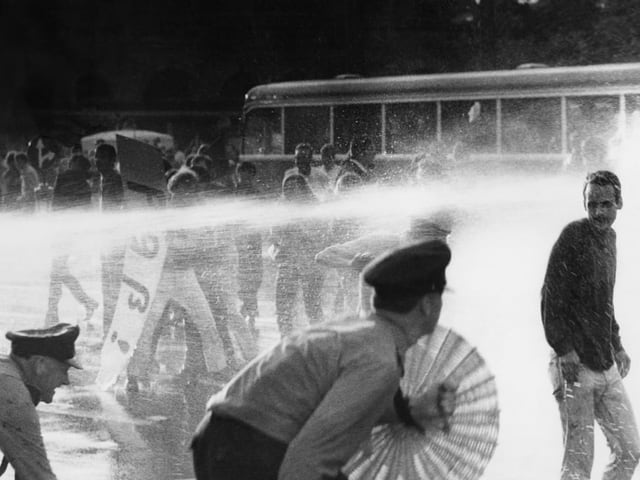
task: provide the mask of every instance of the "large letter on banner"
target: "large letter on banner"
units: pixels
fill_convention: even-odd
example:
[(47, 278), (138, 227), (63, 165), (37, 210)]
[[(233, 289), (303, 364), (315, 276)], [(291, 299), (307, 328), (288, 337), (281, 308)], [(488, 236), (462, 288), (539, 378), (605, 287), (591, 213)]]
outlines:
[(165, 260), (167, 248), (165, 237), (163, 233), (157, 234), (146, 234), (135, 237), (130, 240), (126, 250), (122, 280), (113, 321), (102, 349), (101, 358), (101, 363), (96, 382), (102, 389), (109, 389), (117, 380), (119, 375), (126, 367), (133, 353), (146, 321), (150, 306), (154, 298), (161, 276)]

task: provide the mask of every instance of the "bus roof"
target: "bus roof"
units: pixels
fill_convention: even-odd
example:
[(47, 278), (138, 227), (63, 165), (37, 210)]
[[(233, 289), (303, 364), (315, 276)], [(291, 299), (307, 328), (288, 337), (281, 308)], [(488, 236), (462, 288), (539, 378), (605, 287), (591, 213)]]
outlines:
[(257, 107), (269, 107), (366, 103), (387, 103), (401, 101), (422, 101), (442, 99), (469, 99), (549, 96), (561, 94), (601, 94), (640, 93), (640, 63), (620, 63), (585, 66), (559, 67), (419, 75), (395, 76), (355, 79), (332, 79), (274, 83), (254, 87), (246, 95), (244, 109), (245, 113)]

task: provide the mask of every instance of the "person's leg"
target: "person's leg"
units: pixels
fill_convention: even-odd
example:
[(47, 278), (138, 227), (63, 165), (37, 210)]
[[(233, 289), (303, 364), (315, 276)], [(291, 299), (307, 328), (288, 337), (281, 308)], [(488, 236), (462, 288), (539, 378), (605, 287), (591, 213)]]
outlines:
[(578, 381), (571, 384), (563, 380), (557, 358), (553, 358), (550, 365), (550, 374), (554, 391), (554, 395), (558, 403), (563, 433), (563, 440), (564, 450), (561, 474), (561, 480), (589, 480), (593, 464), (594, 448), (594, 410), (593, 373), (581, 365)]
[(45, 322), (46, 326), (51, 326), (58, 323), (58, 307), (62, 294), (62, 288), (65, 272), (67, 269), (67, 265), (68, 255), (60, 255), (53, 258), (50, 279), (48, 305), (48, 309)]
[(312, 266), (307, 268), (301, 279), (302, 283), (302, 291), (306, 314), (311, 324), (320, 322), (323, 320), (322, 301), (322, 289), (325, 275), (323, 269)]
[(148, 381), (150, 365), (154, 358), (159, 338), (161, 326), (166, 317), (168, 316), (172, 293), (175, 289), (176, 284), (174, 275), (168, 271), (163, 271), (155, 294), (148, 311), (145, 322), (128, 364), (127, 371), (128, 376), (127, 387), (130, 391), (137, 391), (139, 380)]
[(70, 271), (67, 266), (63, 276), (63, 282), (78, 302), (82, 304), (86, 311), (86, 315), (84, 321), (89, 321), (98, 306), (98, 302), (88, 295), (78, 280)]
[(626, 480), (631, 479), (640, 458), (640, 439), (632, 406), (625, 389), (616, 366), (602, 375), (607, 379), (604, 388), (596, 395), (595, 412), (596, 419), (601, 427), (611, 451), (610, 461), (605, 470), (602, 480)]
[(222, 293), (215, 282), (209, 277), (200, 276), (198, 280), (202, 291), (208, 304), (218, 334), (221, 340), (225, 355), (230, 366), (235, 362), (235, 351), (229, 330), (227, 321), (229, 314), (222, 302)]
[(187, 345), (188, 348), (195, 348), (197, 353), (187, 351), (187, 356), (199, 354), (198, 350), (202, 352), (206, 363), (206, 371), (211, 372), (218, 372), (224, 369), (227, 363), (222, 340), (215, 326), (215, 322), (207, 301), (193, 270), (189, 269), (180, 273), (180, 287), (173, 298), (185, 308), (189, 318), (193, 323), (199, 335), (190, 337), (196, 343)]
[(235, 296), (236, 288), (235, 283), (229, 281), (225, 277), (229, 274), (221, 269), (212, 269), (209, 279), (210, 296), (208, 299), (212, 313), (216, 321), (216, 325), (223, 324), (226, 331), (232, 354), (234, 350), (231, 335), (231, 331), (239, 346), (244, 360), (250, 360), (258, 353), (257, 342), (248, 325), (244, 320), (237, 312), (237, 307), (235, 301)]
[(125, 248), (120, 245), (116, 245), (110, 250), (101, 254), (101, 261), (102, 269), (101, 273), (103, 301), (103, 331), (105, 336), (108, 334), (113, 318), (117, 304), (121, 285), (124, 263)]
[(293, 329), (293, 311), (297, 295), (299, 274), (296, 265), (280, 264), (277, 271), (276, 278), (276, 283), (275, 302), (277, 321), (281, 336), (285, 336), (291, 333)]

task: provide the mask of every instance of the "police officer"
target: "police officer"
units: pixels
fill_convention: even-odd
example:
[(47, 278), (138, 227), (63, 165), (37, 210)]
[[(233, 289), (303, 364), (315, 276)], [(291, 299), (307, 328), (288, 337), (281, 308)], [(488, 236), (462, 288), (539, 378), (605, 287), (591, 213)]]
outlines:
[(9, 332), (5, 335), (11, 342), (11, 352), (9, 356), (0, 356), (0, 437), (0, 449), (4, 455), (0, 468), (0, 475), (11, 463), (17, 480), (27, 480), (56, 479), (55, 475), (52, 471), (43, 442), (38, 414), (35, 407), (40, 401), (51, 403), (57, 387), (69, 384), (68, 369), (72, 367), (82, 369), (81, 365), (74, 359), (75, 353), (74, 343), (79, 334), (79, 328), (62, 322), (49, 328)]
[(369, 265), (363, 273), (365, 281), (375, 288), (374, 312), (364, 320), (352, 318), (342, 321), (318, 325), (284, 338), (280, 343), (251, 362), (218, 393), (209, 400), (205, 417), (197, 429), (192, 445), (197, 480), (250, 479), (298, 480), (346, 479), (341, 469), (371, 432), (375, 424), (401, 421), (420, 430), (429, 422), (440, 422), (454, 411), (454, 391), (445, 389), (435, 395), (406, 399), (399, 388), (405, 351), (421, 337), (432, 332), (438, 321), (442, 304), (441, 295), (445, 286), (445, 271), (450, 259), (450, 250), (444, 242), (432, 241), (412, 245), (387, 254)]

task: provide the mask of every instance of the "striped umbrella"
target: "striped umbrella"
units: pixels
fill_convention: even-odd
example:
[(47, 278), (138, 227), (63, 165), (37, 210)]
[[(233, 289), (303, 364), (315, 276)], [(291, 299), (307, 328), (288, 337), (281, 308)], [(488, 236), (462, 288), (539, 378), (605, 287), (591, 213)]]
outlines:
[(438, 326), (432, 335), (422, 339), (407, 351), (405, 362), (405, 374), (401, 383), (402, 391), (410, 397), (415, 397), (438, 387), (444, 382), (456, 386), (455, 409), (445, 428), (427, 425), (424, 435), (414, 428), (399, 424), (387, 424), (378, 426), (374, 429), (370, 438), (343, 468), (350, 480), (381, 480), (385, 479), (404, 480), (417, 479), (440, 480), (472, 480), (480, 478), (494, 452), (497, 442), (499, 426), (499, 410), (495, 379), (480, 354), (459, 335), (449, 329)]

